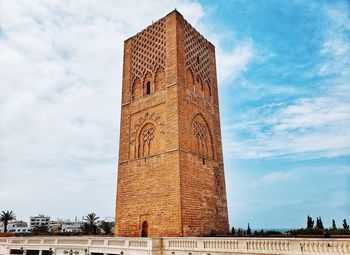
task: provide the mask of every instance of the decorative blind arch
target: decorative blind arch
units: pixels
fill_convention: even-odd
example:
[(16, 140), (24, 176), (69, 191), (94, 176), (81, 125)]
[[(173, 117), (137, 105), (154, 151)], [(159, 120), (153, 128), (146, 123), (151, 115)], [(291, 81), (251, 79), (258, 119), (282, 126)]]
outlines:
[(130, 152), (129, 157), (133, 159), (147, 157), (159, 153), (161, 149), (160, 146), (160, 136), (164, 133), (163, 129), (164, 125), (160, 120), (160, 116), (155, 113), (150, 114), (146, 111), (145, 115), (141, 116), (138, 121), (133, 128), (131, 134), (130, 139)]
[(157, 148), (156, 149), (156, 144), (158, 139), (158, 135), (156, 133), (156, 127), (151, 122), (147, 122), (141, 129), (138, 136), (137, 147), (137, 156), (138, 158), (142, 157), (146, 157), (150, 155), (155, 153)]
[(196, 154), (201, 157), (212, 159), (214, 159), (214, 150), (213, 141), (210, 129), (204, 117), (201, 113), (197, 113), (193, 118), (191, 122), (190, 130), (191, 140), (191, 150)]

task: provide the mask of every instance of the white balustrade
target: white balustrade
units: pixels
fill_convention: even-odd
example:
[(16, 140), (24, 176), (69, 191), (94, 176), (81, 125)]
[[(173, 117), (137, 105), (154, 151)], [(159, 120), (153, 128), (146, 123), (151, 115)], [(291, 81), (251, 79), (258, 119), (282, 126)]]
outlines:
[(52, 255), (88, 255), (92, 252), (101, 253), (105, 255), (109, 254), (140, 255), (189, 255), (199, 255), (242, 254), (246, 255), (253, 254), (257, 255), (262, 254), (303, 255), (325, 255), (327, 254), (340, 255), (350, 254), (350, 239), (336, 239), (280, 238), (240, 238), (230, 237), (224, 238), (218, 237), (198, 238), (194, 237), (188, 238), (141, 238), (97, 237), (52, 237), (41, 236), (37, 237), (0, 237), (0, 255), (10, 255), (10, 250), (16, 252), (30, 250), (38, 250), (40, 255), (44, 249), (47, 251), (52, 250)]

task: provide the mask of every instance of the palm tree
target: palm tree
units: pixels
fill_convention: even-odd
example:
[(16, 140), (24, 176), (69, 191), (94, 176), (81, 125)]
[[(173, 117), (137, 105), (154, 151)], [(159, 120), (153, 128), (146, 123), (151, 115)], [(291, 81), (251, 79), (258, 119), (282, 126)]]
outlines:
[(86, 217), (82, 218), (89, 224), (89, 234), (96, 234), (97, 230), (96, 232), (97, 228), (95, 222), (100, 218), (95, 216), (97, 215), (94, 213), (89, 213)]
[(112, 230), (112, 229), (114, 226), (115, 225), (111, 222), (107, 222), (103, 221), (100, 226), (100, 227), (104, 232), (106, 234), (111, 234)]
[(4, 226), (4, 231), (6, 234), (7, 230), (7, 226), (9, 221), (17, 219), (16, 218), (16, 217), (12, 210), (10, 211), (7, 210), (6, 212), (4, 211), (3, 210), (1, 214), (0, 215), (0, 221), (3, 222)]
[(81, 230), (83, 234), (89, 234), (90, 228), (89, 224), (87, 222), (83, 222), (80, 226), (80, 230)]

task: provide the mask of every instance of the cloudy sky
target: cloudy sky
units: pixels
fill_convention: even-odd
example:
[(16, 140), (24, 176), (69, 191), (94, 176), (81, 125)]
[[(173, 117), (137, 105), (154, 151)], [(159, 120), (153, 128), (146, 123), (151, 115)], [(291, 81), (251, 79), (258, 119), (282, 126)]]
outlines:
[(307, 215), (322, 217), (325, 226), (329, 226), (333, 217), (339, 225), (344, 218), (350, 219), (350, 4), (347, 0), (325, 1), (218, 1), (162, 0), (118, 1), (112, 0), (40, 1), (0, 0), (0, 210), (13, 210), (20, 219), (27, 220), (29, 216), (41, 213), (56, 218), (75, 218), (94, 211), (101, 217), (113, 216), (115, 207), (115, 187), (117, 167), (123, 41), (176, 8), (191, 24), (216, 46), (223, 141), (230, 224), (245, 227), (249, 221), (253, 228), (305, 227)]

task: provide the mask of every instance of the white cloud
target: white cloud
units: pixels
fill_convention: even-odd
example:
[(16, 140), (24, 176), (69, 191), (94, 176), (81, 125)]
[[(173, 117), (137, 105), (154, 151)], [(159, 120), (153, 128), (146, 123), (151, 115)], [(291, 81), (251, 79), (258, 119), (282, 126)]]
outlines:
[(67, 217), (80, 216), (92, 210), (102, 216), (113, 215), (114, 209), (119, 127), (120, 96), (123, 52), (123, 41), (137, 32), (176, 8), (195, 26), (204, 12), (198, 3), (185, 0), (155, 1), (83, 1), (9, 1), (1, 1), (0, 16), (0, 75), (1, 79), (0, 106), (0, 204), (3, 209), (13, 209), (19, 217), (36, 213), (50, 213), (55, 217)]
[[(318, 88), (311, 91), (309, 96), (305, 96), (305, 92), (310, 88), (300, 86), (299, 91), (305, 90), (304, 97), (299, 97), (288, 102), (278, 101), (248, 110), (234, 120), (239, 123), (223, 125), (223, 131), (226, 138), (223, 142), (225, 154), (230, 157), (249, 158), (282, 157), (304, 158), (335, 157), (350, 154), (350, 134), (348, 130), (350, 126), (350, 74), (349, 70), (350, 62), (350, 48), (347, 37), (350, 31), (349, 21), (346, 12), (333, 9), (327, 9), (325, 15), (329, 18), (327, 28), (320, 32), (323, 36), (324, 40), (320, 42), (320, 61), (313, 77), (317, 77)], [(275, 86), (252, 84), (243, 80), (242, 84), (244, 88), (254, 91), (259, 98), (263, 93), (262, 87), (267, 87), (270, 96)], [(295, 94), (293, 90), (289, 91), (280, 91), (286, 95)], [(284, 90), (289, 88), (283, 85)]]
[[(260, 158), (281, 156), (286, 157), (310, 158), (319, 157), (332, 157), (350, 154), (350, 135), (348, 131), (350, 124), (350, 104), (346, 99), (348, 96), (339, 97), (335, 86), (333, 95), (330, 92), (329, 97), (304, 98), (296, 101), (290, 105), (270, 105), (252, 110), (245, 114), (241, 119), (241, 124), (223, 126), (224, 136), (228, 138), (226, 143), (224, 139), (224, 150), (227, 155), (232, 157), (253, 158)], [(238, 134), (243, 134), (241, 138)]]
[(344, 76), (347, 80), (349, 86), (349, 80), (350, 76), (349, 72), (350, 60), (350, 46), (348, 40), (348, 36), (350, 32), (350, 21), (347, 15), (347, 13), (339, 10), (330, 8), (326, 10), (326, 16), (329, 20), (332, 25), (327, 29), (323, 30), (323, 35), (324, 39), (321, 45), (321, 54), (327, 58), (327, 60), (321, 63), (319, 67), (319, 75), (322, 76), (333, 75)]
[(229, 52), (222, 50), (220, 47), (217, 52), (218, 65), (217, 70), (218, 68), (218, 74), (219, 84), (224, 84), (232, 81), (242, 72), (246, 70), (249, 63), (254, 57), (254, 52), (252, 43), (250, 41), (248, 42), (242, 43), (238, 45)]
[(266, 174), (259, 179), (252, 182), (252, 187), (256, 187), (267, 186), (275, 185), (283, 182), (296, 181), (298, 177), (296, 173), (297, 172), (287, 171), (277, 171), (279, 172), (274, 171), (276, 172), (271, 172), (267, 174)]

